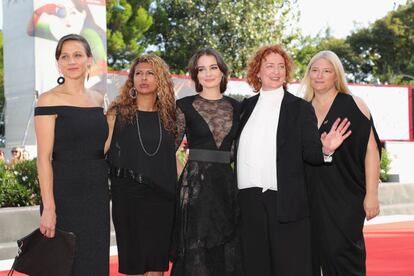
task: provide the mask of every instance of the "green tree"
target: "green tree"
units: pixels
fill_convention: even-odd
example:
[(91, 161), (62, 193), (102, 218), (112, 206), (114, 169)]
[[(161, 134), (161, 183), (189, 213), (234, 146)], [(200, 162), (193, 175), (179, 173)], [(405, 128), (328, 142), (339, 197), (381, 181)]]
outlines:
[(363, 61), (361, 57), (354, 52), (351, 46), (345, 39), (340, 39), (331, 37), (324, 40), (318, 45), (317, 50), (318, 51), (326, 50), (330, 50), (336, 53), (340, 59), (344, 67), (347, 77), (348, 82), (361, 82), (365, 79), (366, 75), (363, 70)]
[(351, 46), (354, 52), (364, 61), (361, 67), (361, 74), (365, 75), (363, 81), (368, 82), (374, 82), (404, 84), (414, 83), (412, 79), (406, 77), (403, 75), (413, 75), (414, 69), (414, 1), (407, 1), (406, 5), (401, 5), (395, 10), (390, 12), (383, 18), (376, 21), (368, 27), (356, 31), (347, 37), (347, 41)]
[(295, 4), (291, 1), (281, 0), (266, 1), (252, 0), (241, 0), (237, 1), (231, 0), (184, 0), (180, 1), (174, 0), (155, 0), (154, 24), (151, 30), (152, 36), (152, 44), (157, 45), (161, 55), (171, 67), (172, 71), (176, 73), (184, 73), (189, 59), (196, 50), (205, 47), (213, 47), (222, 53), (231, 70), (231, 76), (239, 78), (243, 75), (247, 61), (253, 52), (258, 46), (268, 43), (280, 43), (287, 45), (295, 38), (296, 34), (294, 24), (297, 20), (298, 13), (294, 11)]
[(108, 67), (114, 70), (122, 70), (127, 68), (130, 61), (145, 51), (148, 45), (144, 35), (146, 33), (153, 23), (153, 19), (148, 10), (152, 1), (144, 0), (120, 0), (119, 2), (126, 10), (121, 11), (114, 7), (118, 4), (118, 0), (112, 0), (107, 3), (107, 37)]
[(296, 68), (295, 73), (296, 79), (301, 79), (305, 72), (307, 66), (313, 56), (320, 51), (327, 50), (333, 51), (337, 54), (341, 61), (347, 74), (347, 78), (348, 82), (358, 82), (366, 75), (360, 76), (360, 69), (362, 62), (361, 58), (353, 50), (350, 44), (344, 39), (340, 39), (331, 37), (329, 27), (325, 32), (325, 36), (317, 35), (316, 37), (304, 36), (300, 36), (297, 43), (298, 46), (294, 47), (291, 49)]
[(313, 55), (317, 53), (317, 47), (323, 39), (319, 34), (315, 37), (299, 35), (297, 39), (295, 44), (290, 47), (290, 52), (292, 56), (295, 66), (295, 73), (294, 78), (297, 80), (301, 80), (303, 77), (307, 66), (309, 62)]

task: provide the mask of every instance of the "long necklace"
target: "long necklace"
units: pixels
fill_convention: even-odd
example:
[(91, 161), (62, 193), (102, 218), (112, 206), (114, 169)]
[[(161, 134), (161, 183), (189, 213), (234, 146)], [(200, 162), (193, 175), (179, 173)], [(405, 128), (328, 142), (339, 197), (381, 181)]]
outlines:
[(140, 131), (139, 120), (138, 112), (137, 111), (136, 116), (137, 130), (140, 143), (141, 146), (145, 154), (151, 157), (155, 156), (158, 152), (159, 151), (162, 140), (162, 128), (160, 116), (158, 111), (157, 113), (158, 117), (159, 129), (159, 140), (158, 145), (155, 151), (156, 152), (150, 153), (146, 150), (142, 140)]

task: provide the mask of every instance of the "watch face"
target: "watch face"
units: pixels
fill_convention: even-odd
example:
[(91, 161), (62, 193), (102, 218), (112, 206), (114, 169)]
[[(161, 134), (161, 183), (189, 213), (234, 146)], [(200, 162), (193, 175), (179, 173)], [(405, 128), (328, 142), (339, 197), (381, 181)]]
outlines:
[(328, 163), (332, 162), (333, 158), (331, 153), (330, 155), (323, 154), (324, 158), (324, 162), (327, 163)]

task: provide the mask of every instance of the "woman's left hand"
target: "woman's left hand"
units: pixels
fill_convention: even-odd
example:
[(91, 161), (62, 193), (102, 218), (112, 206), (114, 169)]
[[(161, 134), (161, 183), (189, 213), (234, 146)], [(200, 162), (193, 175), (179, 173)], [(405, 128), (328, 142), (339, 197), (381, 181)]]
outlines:
[(366, 216), (366, 219), (369, 220), (375, 217), (380, 213), (380, 209), (379, 204), (378, 195), (376, 195), (366, 194), (363, 204)]
[(334, 123), (331, 128), (329, 132), (329, 133), (324, 132), (321, 136), (321, 140), (323, 147), (323, 152), (326, 154), (332, 154), (343, 142), (346, 139), (352, 134), (351, 130), (347, 131), (350, 125), (350, 121), (346, 118), (342, 120), (339, 117)]

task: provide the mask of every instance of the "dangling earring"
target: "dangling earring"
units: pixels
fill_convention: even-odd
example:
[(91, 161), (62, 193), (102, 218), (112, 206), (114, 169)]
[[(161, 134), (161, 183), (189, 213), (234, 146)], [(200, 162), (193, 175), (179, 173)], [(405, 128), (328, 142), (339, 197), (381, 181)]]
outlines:
[(135, 87), (132, 87), (129, 91), (129, 96), (133, 99), (135, 99), (137, 97), (137, 93)]
[(57, 82), (60, 86), (61, 85), (65, 82), (65, 78), (63, 76), (59, 76), (61, 77), (58, 77)]

